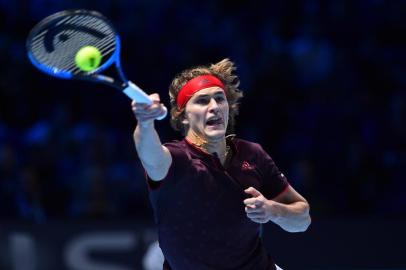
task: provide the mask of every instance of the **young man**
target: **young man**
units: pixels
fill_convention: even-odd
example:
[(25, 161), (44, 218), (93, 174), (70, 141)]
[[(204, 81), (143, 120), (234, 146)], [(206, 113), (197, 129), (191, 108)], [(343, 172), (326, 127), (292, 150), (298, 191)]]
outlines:
[(201, 66), (186, 70), (176, 76), (170, 87), (171, 107), (171, 125), (184, 134), (184, 139), (162, 145), (154, 126), (154, 120), (165, 110), (156, 93), (150, 96), (155, 102), (150, 106), (132, 103), (132, 108), (138, 121), (134, 134), (134, 140), (139, 157), (147, 173), (151, 200), (158, 228), (159, 242), (165, 258), (164, 269), (183, 270), (212, 270), (221, 269), (264, 270), (277, 269), (272, 259), (267, 253), (262, 243), (259, 232), (261, 223), (274, 222), (288, 232), (304, 232), (310, 224), (309, 206), (306, 200), (289, 185), (287, 179), (279, 170), (271, 158), (258, 144), (239, 139), (230, 134), (238, 111), (238, 102), (243, 93), (238, 89), (239, 81), (233, 73), (235, 69), (234, 64), (226, 58), (218, 63), (208, 66)]

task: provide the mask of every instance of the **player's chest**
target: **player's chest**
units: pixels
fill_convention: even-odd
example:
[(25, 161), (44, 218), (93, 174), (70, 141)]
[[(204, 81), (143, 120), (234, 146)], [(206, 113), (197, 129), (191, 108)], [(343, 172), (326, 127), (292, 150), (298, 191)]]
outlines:
[(228, 187), (236, 189), (240, 191), (249, 187), (253, 187), (260, 190), (263, 181), (262, 174), (254, 162), (250, 160), (242, 160), (238, 158), (234, 158), (225, 167), (218, 162), (218, 160), (210, 159), (205, 160), (195, 159), (192, 160), (193, 165), (189, 173), (189, 177), (194, 184), (199, 184), (208, 189), (214, 189), (224, 187)]

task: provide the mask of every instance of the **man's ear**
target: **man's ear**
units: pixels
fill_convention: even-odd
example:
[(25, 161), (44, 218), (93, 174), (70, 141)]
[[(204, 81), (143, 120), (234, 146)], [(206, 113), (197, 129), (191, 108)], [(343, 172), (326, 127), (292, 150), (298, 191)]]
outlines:
[(189, 125), (189, 123), (188, 119), (186, 119), (184, 112), (181, 116), (182, 120), (181, 119), (181, 123), (185, 125)]
[(182, 124), (187, 125), (189, 125), (189, 121), (185, 118), (182, 120)]

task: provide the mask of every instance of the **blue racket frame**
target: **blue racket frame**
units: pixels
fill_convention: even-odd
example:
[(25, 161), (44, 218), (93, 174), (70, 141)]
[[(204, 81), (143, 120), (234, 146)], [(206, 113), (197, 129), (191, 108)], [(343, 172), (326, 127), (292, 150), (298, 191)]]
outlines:
[[(120, 37), (107, 19), (99, 13), (94, 11), (80, 10), (66, 10), (54, 14), (46, 18), (37, 25), (31, 32), (26, 45), (30, 62), (38, 69), (45, 74), (62, 79), (78, 79), (101, 83), (114, 87), (120, 90), (130, 98), (140, 103), (152, 104), (152, 101), (144, 91), (132, 82), (128, 81), (121, 67), (121, 61), (120, 57), (121, 45)], [(115, 35), (115, 49), (111, 56), (99, 67), (89, 72), (82, 71), (74, 74), (71, 72), (59, 70), (40, 63), (31, 52), (30, 42), (32, 33), (37, 28), (45, 28), (55, 19), (65, 15), (68, 15), (74, 13), (83, 13), (89, 13), (102, 18), (109, 24), (114, 31)], [(121, 81), (120, 82), (112, 77), (107, 76), (99, 73), (109, 68), (114, 62), (116, 66), (116, 70)], [(160, 116), (156, 118), (159, 120), (164, 119), (167, 113), (167, 109), (164, 106), (164, 113)]]

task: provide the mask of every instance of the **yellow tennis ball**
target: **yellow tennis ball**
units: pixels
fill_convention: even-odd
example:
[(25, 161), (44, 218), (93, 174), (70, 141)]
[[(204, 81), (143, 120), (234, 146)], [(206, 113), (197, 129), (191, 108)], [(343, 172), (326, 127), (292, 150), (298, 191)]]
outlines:
[(84, 47), (83, 47), (76, 53), (75, 58), (75, 62), (77, 67), (81, 70), (86, 72), (91, 71), (95, 69), (100, 65), (102, 58), (101, 52), (95, 47), (93, 46), (86, 46)]

